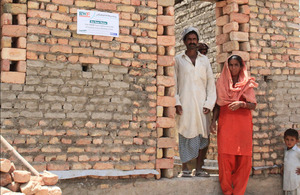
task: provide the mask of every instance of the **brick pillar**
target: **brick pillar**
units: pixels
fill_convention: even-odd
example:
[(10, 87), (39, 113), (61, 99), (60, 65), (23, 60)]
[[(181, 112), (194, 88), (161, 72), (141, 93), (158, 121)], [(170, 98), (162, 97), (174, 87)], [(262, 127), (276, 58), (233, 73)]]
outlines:
[(157, 42), (158, 46), (157, 73), (157, 137), (158, 135), (157, 144), (157, 150), (156, 169), (160, 172), (162, 177), (166, 177), (170, 178), (173, 177), (174, 155), (174, 149), (176, 145), (175, 138), (174, 139), (175, 132), (174, 128), (175, 124), (175, 100), (174, 96), (175, 91), (174, 86), (175, 82), (173, 77), (174, 75), (175, 35), (175, 31), (174, 27), (175, 23), (174, 16), (174, 0), (158, 0), (157, 33), (158, 33)]
[(1, 66), (1, 82), (6, 83), (14, 83), (21, 84), (25, 82), (26, 64), (26, 45), (27, 29), (26, 24), (27, 4), (27, 0), (20, 0), (16, 3), (13, 3), (13, 0), (2, 0), (1, 3)]
[(220, 1), (216, 3), (216, 34), (217, 56), (217, 62), (222, 66), (228, 57), (232, 54), (240, 55), (243, 59), (248, 67), (249, 63), (249, 53), (250, 49), (249, 38), (249, 27), (250, 11), (248, 3), (248, 0), (229, 0), (225, 1)]

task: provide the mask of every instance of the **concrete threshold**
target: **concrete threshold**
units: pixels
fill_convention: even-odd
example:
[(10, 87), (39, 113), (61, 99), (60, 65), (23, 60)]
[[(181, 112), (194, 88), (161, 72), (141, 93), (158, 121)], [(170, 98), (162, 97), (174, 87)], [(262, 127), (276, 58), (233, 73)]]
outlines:
[[(109, 180), (90, 178), (84, 178), (64, 180), (60, 180), (57, 185), (62, 189), (64, 195), (103, 195), (101, 194), (109, 195), (220, 195), (222, 194), (217, 176), (212, 176), (207, 178), (200, 177), (184, 178), (175, 178), (169, 179), (163, 178), (159, 180), (151, 179), (131, 179), (113, 180)], [(245, 195), (282, 195), (282, 176), (278, 175), (272, 175), (267, 177), (261, 176), (252, 176), (250, 177)]]

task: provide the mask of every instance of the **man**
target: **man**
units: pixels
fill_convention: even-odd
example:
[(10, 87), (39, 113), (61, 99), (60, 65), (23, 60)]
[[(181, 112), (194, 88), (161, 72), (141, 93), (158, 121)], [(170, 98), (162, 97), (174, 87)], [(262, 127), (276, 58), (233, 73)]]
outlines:
[(209, 141), (209, 125), (210, 112), (213, 108), (216, 100), (216, 91), (214, 77), (208, 58), (204, 55), (198, 52), (199, 31), (193, 27), (189, 27), (182, 33), (182, 39), (186, 47), (186, 51), (176, 56), (175, 61), (176, 103), (176, 112), (180, 117), (177, 121), (177, 125), (179, 136), (179, 148), (180, 158), (182, 162), (182, 171), (179, 176), (184, 177), (191, 176), (191, 171), (189, 171), (187, 166), (188, 162), (197, 157), (196, 176), (210, 176), (202, 168), (208, 147)]

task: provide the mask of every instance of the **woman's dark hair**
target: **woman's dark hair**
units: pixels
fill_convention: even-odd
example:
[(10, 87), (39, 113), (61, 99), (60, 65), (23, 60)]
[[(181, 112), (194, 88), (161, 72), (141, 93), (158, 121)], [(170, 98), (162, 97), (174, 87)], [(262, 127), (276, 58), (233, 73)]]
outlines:
[(284, 137), (285, 139), (287, 135), (288, 136), (295, 137), (298, 141), (299, 137), (299, 134), (297, 130), (293, 129), (289, 128), (291, 129), (287, 129), (284, 133)]
[(185, 35), (183, 39), (183, 41), (187, 41), (186, 40), (187, 35), (191, 34), (195, 34), (197, 36), (197, 40), (199, 40), (199, 38), (197, 32), (193, 31), (191, 31)]
[(239, 63), (242, 68), (244, 66), (243, 59), (238, 55), (232, 55), (228, 60), (228, 65), (229, 63), (232, 59), (236, 59)]

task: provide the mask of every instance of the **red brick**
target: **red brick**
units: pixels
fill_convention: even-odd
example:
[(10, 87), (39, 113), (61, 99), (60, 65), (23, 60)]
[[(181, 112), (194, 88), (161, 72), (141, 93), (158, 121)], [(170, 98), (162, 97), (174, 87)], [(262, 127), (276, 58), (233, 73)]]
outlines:
[(69, 16), (65, 14), (57, 13), (52, 13), (51, 15), (51, 19), (57, 20), (61, 21), (72, 22), (72, 17)]
[(17, 48), (26, 48), (27, 42), (27, 41), (25, 37), (19, 37), (17, 40)]
[(237, 41), (230, 41), (223, 44), (223, 52), (238, 51), (239, 51), (239, 42)]
[(224, 34), (228, 33), (232, 31), (238, 31), (239, 29), (239, 24), (236, 22), (230, 22), (232, 23), (225, 24), (223, 27), (223, 32)]
[(25, 183), (29, 181), (31, 176), (31, 173), (27, 171), (17, 170), (16, 170), (12, 173), (13, 177), (13, 180), (18, 183)]
[[(242, 5), (240, 8), (240, 13), (246, 14), (250, 14), (250, 9), (249, 5)], [(267, 10), (269, 11), (268, 8)]]
[(217, 2), (216, 3), (216, 7), (218, 8), (223, 7), (227, 5), (227, 1), (219, 1)]
[(157, 55), (153, 54), (139, 54), (138, 57), (138, 59), (147, 60), (151, 60), (156, 61), (157, 59)]
[(232, 54), (235, 55), (240, 55), (238, 56), (243, 57), (241, 58), (245, 61), (249, 61), (250, 59), (250, 54), (248, 52), (240, 51), (233, 51)]
[(50, 34), (50, 30), (49, 29), (45, 27), (35, 26), (29, 26), (28, 29), (28, 33), (39, 34), (43, 34), (48, 35)]
[(113, 57), (114, 56), (114, 52), (105, 50), (94, 50), (94, 55), (104, 57)]
[(79, 62), (83, 63), (87, 63), (98, 64), (99, 62), (99, 58), (93, 57), (82, 56), (80, 57), (79, 58)]
[(22, 60), (26, 60), (26, 51), (25, 49), (13, 48), (3, 48), (2, 51), (1, 55), (2, 59), (6, 59), (15, 61)]
[(76, 0), (75, 2), (75, 6), (80, 7), (96, 8), (95, 7), (95, 2), (89, 1), (84, 1)]
[(40, 10), (33, 10), (29, 9), (27, 15), (28, 17), (37, 18), (41, 18), (50, 19), (51, 13), (49, 12), (44, 11)]
[(38, 57), (36, 53), (27, 51), (26, 58), (27, 56), (27, 60), (28, 59), (36, 60)]
[(133, 53), (123, 52), (116, 52), (115, 55), (115, 57), (125, 59), (132, 59), (134, 57)]
[(1, 172), (5, 172), (6, 173), (10, 171), (12, 164), (10, 160), (3, 158), (1, 159), (0, 160), (0, 170)]
[(176, 147), (177, 143), (176, 145), (176, 142), (174, 138), (168, 138), (162, 137), (164, 138), (158, 138), (157, 143), (157, 147), (160, 148), (172, 148)]
[(163, 117), (158, 117), (157, 120), (157, 127), (160, 128), (160, 127), (163, 128), (171, 128), (175, 126), (175, 120), (171, 118)]
[(157, 76), (157, 85), (162, 85), (166, 87), (174, 86), (175, 84), (174, 77), (170, 76)]
[(1, 72), (4, 71), (9, 71), (10, 69), (10, 60), (4, 59), (5, 60), (1, 60)]
[(157, 24), (160, 25), (167, 26), (171, 26), (175, 25), (175, 20), (174, 16), (168, 16), (161, 15), (157, 16)]
[(93, 49), (89, 48), (73, 48), (73, 53), (89, 54), (91, 54), (89, 55), (93, 54)]
[(50, 50), (50, 46), (46, 45), (44, 45), (33, 43), (28, 43), (27, 46), (27, 50), (36, 51), (45, 52), (49, 52)]
[(225, 16), (218, 17), (216, 20), (216, 25), (219, 26), (223, 26), (228, 23), (229, 23), (229, 16), (227, 15), (223, 15)]
[(287, 62), (287, 67), (298, 68), (300, 68), (300, 63), (298, 62)]
[(245, 32), (230, 32), (230, 40), (233, 41), (238, 41), (242, 42), (249, 41), (249, 33)]
[(22, 14), (26, 14), (27, 10), (27, 6), (26, 4), (14, 3), (7, 3), (3, 5), (3, 12), (8, 13), (12, 13), (13, 15)]
[(266, 62), (262, 60), (250, 60), (250, 63), (251, 67), (266, 67)]
[(1, 26), (6, 25), (11, 25), (12, 23), (12, 14), (10, 13), (3, 13), (1, 16)]
[(18, 14), (17, 17), (18, 25), (26, 25), (27, 23), (27, 18), (26, 14)]
[(53, 46), (50, 48), (50, 52), (54, 53), (58, 52), (65, 53), (72, 53), (72, 47), (68, 46), (58, 45), (54, 45), (56, 46)]
[(238, 4), (236, 3), (229, 3), (231, 4), (227, 4), (224, 8), (223, 6), (223, 12), (224, 16), (225, 14), (229, 14), (233, 12), (238, 12), (239, 10)]
[(67, 163), (53, 162), (54, 163), (50, 162), (52, 163), (48, 163), (46, 169), (51, 171), (52, 170), (69, 170), (69, 164)]
[(3, 190), (2, 192), (3, 187), (1, 186), (5, 186), (11, 183), (12, 183), (12, 178), (10, 174), (8, 173), (0, 173), (0, 179), (1, 193), (2, 195)]
[(174, 159), (156, 159), (156, 168), (159, 169), (172, 169), (174, 166)]
[(273, 35), (272, 37), (271, 35), (271, 40), (278, 40), (276, 41), (280, 40), (283, 41), (281, 40), (286, 40), (286, 38), (282, 35)]
[(128, 43), (134, 43), (134, 37), (130, 36), (124, 36), (120, 35), (120, 36), (115, 38), (116, 41)]
[(24, 72), (25, 74), (26, 70), (26, 61), (18, 61), (16, 65), (16, 68), (17, 72)]
[(157, 45), (168, 46), (174, 46), (175, 44), (175, 36), (158, 36), (157, 39)]
[(164, 96), (158, 96), (157, 99), (157, 105), (159, 106), (170, 107), (175, 106), (176, 101), (174, 97)]
[(249, 0), (227, 0), (227, 3), (231, 3), (234, 2), (240, 4), (248, 4)]
[(0, 43), (1, 41), (1, 48), (11, 48), (12, 46), (12, 38), (10, 37), (2, 37)]
[(158, 0), (157, 3), (158, 5), (166, 7), (169, 6), (174, 6), (174, 0)]
[(93, 169), (99, 170), (114, 169), (114, 165), (111, 163), (101, 163), (100, 162), (96, 163), (93, 167)]
[(157, 42), (156, 39), (147, 38), (139, 37), (138, 37), (136, 41), (136, 43), (141, 44), (147, 44), (145, 45), (150, 44), (156, 45)]
[(240, 23), (248, 23), (250, 19), (250, 16), (246, 14), (238, 13), (231, 13), (230, 16), (230, 22), (234, 22), (233, 21)]
[(52, 0), (52, 3), (66, 5), (73, 5), (74, 4), (74, 0)]
[(175, 64), (175, 60), (174, 56), (157, 56), (157, 64), (161, 66), (173, 66)]
[(96, 9), (101, 10), (110, 10), (115, 11), (117, 9), (117, 5), (112, 3), (106, 3), (100, 2), (96, 2)]
[(26, 37), (27, 35), (27, 28), (26, 26), (16, 25), (3, 25), (2, 28), (2, 36), (19, 37)]
[(222, 45), (222, 44), (227, 42), (231, 39), (229, 39), (229, 34), (219, 34), (221, 35), (217, 35), (216, 38), (216, 44), (218, 45)]

